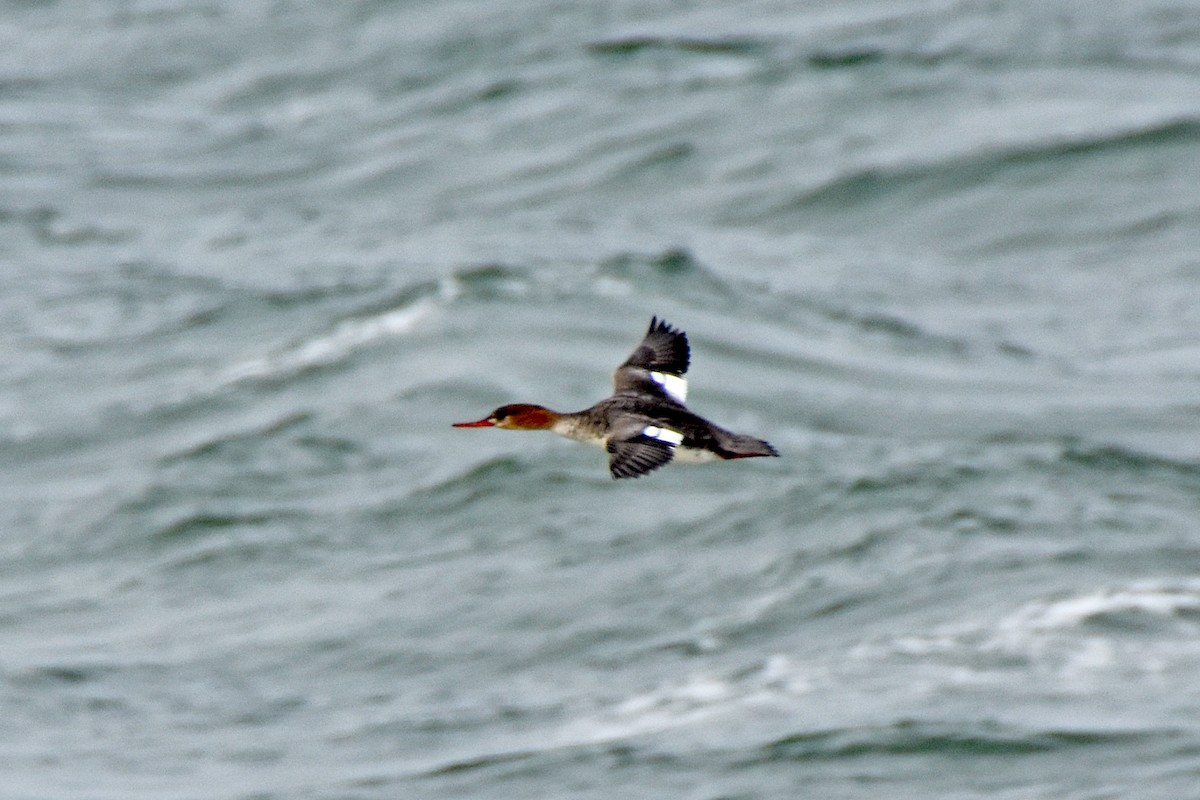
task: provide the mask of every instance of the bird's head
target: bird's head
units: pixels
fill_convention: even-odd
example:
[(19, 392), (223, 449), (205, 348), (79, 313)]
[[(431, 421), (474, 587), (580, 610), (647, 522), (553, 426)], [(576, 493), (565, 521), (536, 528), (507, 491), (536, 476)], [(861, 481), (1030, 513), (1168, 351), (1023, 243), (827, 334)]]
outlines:
[(498, 408), (486, 417), (478, 421), (470, 422), (454, 423), (452, 427), (494, 427), (517, 430), (541, 430), (550, 428), (558, 414), (541, 406), (532, 404), (510, 404)]

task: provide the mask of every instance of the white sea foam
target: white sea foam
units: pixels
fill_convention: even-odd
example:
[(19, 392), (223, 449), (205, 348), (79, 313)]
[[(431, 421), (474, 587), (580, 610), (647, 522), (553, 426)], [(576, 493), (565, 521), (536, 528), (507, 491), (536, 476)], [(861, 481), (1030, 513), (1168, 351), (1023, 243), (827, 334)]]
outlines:
[(1000, 623), (1000, 630), (1017, 631), (1043, 631), (1073, 628), (1107, 615), (1133, 613), (1162, 617), (1169, 617), (1184, 613), (1200, 612), (1200, 584), (1187, 582), (1180, 584), (1136, 584), (1126, 588), (1104, 590), (1048, 601), (1038, 601), (1028, 604)]
[(701, 724), (714, 717), (728, 716), (731, 720), (739, 718), (740, 713), (790, 705), (793, 697), (813, 691), (813, 680), (785, 655), (769, 656), (758, 668), (727, 674), (696, 674), (612, 702), (569, 723), (561, 732), (563, 738), (570, 743), (593, 743), (619, 740), (635, 736)]
[(927, 633), (897, 636), (882, 644), (873, 642), (856, 649), (855, 655), (866, 660), (884, 660), (897, 655), (935, 667), (949, 668), (952, 683), (989, 683), (997, 675), (1020, 669), (1038, 675), (1039, 685), (1060, 691), (1091, 692), (1121, 676), (1158, 674), (1177, 669), (1194, 669), (1200, 662), (1200, 581), (1187, 580), (1136, 583), (1072, 595), (1030, 601), (996, 621), (950, 626)]
[(229, 368), (220, 382), (227, 385), (249, 380), (261, 380), (288, 376), (309, 368), (329, 365), (339, 362), (355, 351), (384, 339), (407, 334), (434, 313), (437, 304), (431, 299), (426, 299), (411, 305), (368, 317), (345, 320), (328, 333), (273, 353), (243, 361)]

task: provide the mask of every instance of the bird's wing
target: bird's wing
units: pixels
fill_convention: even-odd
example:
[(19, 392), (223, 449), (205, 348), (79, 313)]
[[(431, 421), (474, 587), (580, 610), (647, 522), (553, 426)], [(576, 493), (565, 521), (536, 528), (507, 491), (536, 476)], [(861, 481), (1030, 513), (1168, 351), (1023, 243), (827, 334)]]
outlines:
[(670, 428), (664, 427), (644, 417), (631, 416), (614, 426), (607, 441), (606, 448), (610, 455), (610, 471), (614, 479), (625, 478), (636, 478), (670, 462), (674, 456), (677, 447), (683, 439), (683, 434)]
[(654, 316), (645, 337), (630, 356), (613, 374), (614, 394), (629, 393), (646, 393), (664, 398), (682, 404), (686, 401), (687, 383), (684, 376), (689, 366), (690, 352), (686, 334)]

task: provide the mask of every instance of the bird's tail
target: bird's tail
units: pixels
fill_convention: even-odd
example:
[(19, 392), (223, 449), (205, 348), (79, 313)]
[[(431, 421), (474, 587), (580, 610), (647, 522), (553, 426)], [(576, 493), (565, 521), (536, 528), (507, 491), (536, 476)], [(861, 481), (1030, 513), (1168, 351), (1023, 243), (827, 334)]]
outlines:
[(778, 456), (778, 452), (769, 442), (746, 435), (734, 434), (729, 434), (721, 441), (718, 455), (724, 459), (731, 459), (755, 457)]

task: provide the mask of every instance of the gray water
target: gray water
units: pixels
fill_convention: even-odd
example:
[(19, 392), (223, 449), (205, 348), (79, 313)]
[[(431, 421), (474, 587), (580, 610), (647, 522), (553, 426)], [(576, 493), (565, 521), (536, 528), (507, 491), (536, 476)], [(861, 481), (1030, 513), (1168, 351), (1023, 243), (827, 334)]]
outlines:
[[(1200, 5), (1195, 2), (428, 2), (62, 2), (0, 5), (0, 797), (17, 799), (212, 798), (1200, 798)], [(571, 411), (597, 401), (655, 313), (691, 335), (691, 407), (726, 426), (771, 440), (782, 458), (668, 467), (638, 481), (611, 481), (603, 453), (549, 435), (449, 428), (517, 400)]]

